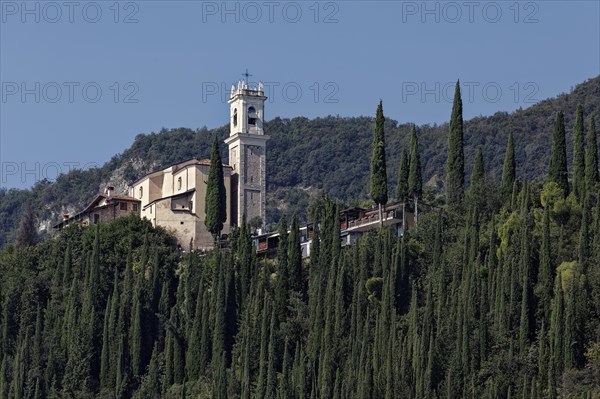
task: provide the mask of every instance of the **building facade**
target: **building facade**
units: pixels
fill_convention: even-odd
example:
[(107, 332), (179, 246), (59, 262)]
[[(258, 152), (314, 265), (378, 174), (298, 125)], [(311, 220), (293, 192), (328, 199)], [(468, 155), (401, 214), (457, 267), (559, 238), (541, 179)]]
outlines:
[(141, 205), (141, 201), (130, 196), (118, 195), (114, 195), (114, 188), (111, 186), (107, 186), (103, 194), (99, 194), (81, 211), (74, 215), (64, 214), (62, 221), (53, 227), (59, 230), (70, 224), (80, 224), (85, 226), (98, 223), (111, 221), (122, 216), (126, 216), (131, 214), (140, 215)]
[[(246, 82), (240, 81), (237, 86), (232, 86), (230, 100), (230, 135), (225, 141), (229, 150), (229, 165), (223, 165), (224, 180), (227, 202), (227, 218), (221, 234), (228, 235), (232, 226), (240, 224), (244, 216), (249, 220), (260, 218), (262, 226), (266, 218), (266, 143), (269, 137), (264, 134), (264, 103), (266, 99), (262, 82), (256, 87), (250, 87)], [(156, 226), (162, 226), (173, 233), (183, 249), (199, 249), (208, 249), (213, 247), (214, 239), (205, 226), (205, 200), (210, 160), (191, 159), (147, 175), (134, 183), (130, 189), (130, 195), (141, 201), (141, 216), (147, 218)]]
[[(172, 232), (176, 237), (181, 248), (186, 250), (190, 249), (208, 249), (213, 247), (214, 239), (205, 226), (205, 200), (210, 160), (203, 160), (191, 159), (149, 174), (134, 183), (130, 189), (130, 195), (141, 201), (141, 216), (151, 221), (154, 226), (160, 226)], [(223, 171), (228, 210), (231, 203), (231, 167), (223, 164)], [(223, 227), (222, 234), (229, 234), (231, 225), (230, 218), (230, 211)]]
[(267, 98), (264, 94), (264, 88), (261, 82), (257, 87), (250, 87), (245, 81), (239, 81), (237, 86), (232, 86), (229, 102), (230, 106), (230, 135), (225, 141), (229, 148), (229, 163), (232, 168), (231, 177), (231, 223), (235, 225), (240, 224), (244, 215), (248, 221), (260, 219), (262, 226), (266, 220), (266, 143), (269, 138), (264, 131), (264, 103)]

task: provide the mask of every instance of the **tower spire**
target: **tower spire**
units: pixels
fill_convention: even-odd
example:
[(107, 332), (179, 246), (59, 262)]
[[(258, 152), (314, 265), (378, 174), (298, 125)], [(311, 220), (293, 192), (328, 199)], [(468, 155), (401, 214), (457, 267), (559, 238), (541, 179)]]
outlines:
[[(266, 219), (266, 143), (269, 138), (264, 131), (264, 103), (267, 98), (264, 94), (264, 87), (260, 83), (258, 89), (249, 87), (247, 82), (238, 82), (238, 90), (233, 93), (228, 101), (230, 105), (230, 135), (225, 141), (229, 148), (229, 162), (232, 167), (231, 208), (231, 224), (240, 224), (245, 216), (247, 220), (260, 219), (263, 225)], [(246, 80), (252, 75), (247, 70), (242, 75)]]

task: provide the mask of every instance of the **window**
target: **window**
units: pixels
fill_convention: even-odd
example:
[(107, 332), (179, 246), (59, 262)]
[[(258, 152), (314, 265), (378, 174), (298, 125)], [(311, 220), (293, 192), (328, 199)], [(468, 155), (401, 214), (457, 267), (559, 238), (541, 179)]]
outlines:
[(94, 224), (98, 224), (100, 220), (100, 215), (98, 214), (94, 214)]
[(178, 177), (177, 184), (178, 188), (176, 189), (181, 190), (182, 186), (182, 178), (180, 177)]
[(193, 207), (193, 201), (189, 201), (188, 207), (189, 205), (189, 210), (192, 211)]
[(139, 204), (135, 203), (133, 205), (132, 203), (132, 208), (133, 212), (138, 212), (138, 205)]
[(251, 107), (248, 108), (248, 124), (251, 125), (256, 125), (256, 112), (255, 108), (251, 106)]
[(153, 208), (153, 207), (152, 205), (149, 209), (149, 213), (152, 214)]
[(233, 125), (236, 126), (237, 126), (237, 109), (234, 109), (233, 114)]
[(125, 202), (120, 202), (119, 205), (120, 206), (120, 210), (125, 210), (126, 212), (127, 208), (127, 203)]
[(143, 187), (139, 187), (139, 198), (142, 199), (143, 195)]

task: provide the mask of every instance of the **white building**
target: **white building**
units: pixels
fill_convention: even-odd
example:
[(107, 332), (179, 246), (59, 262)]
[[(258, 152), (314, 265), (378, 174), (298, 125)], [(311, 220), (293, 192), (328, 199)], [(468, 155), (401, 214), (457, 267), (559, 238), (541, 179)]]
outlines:
[[(244, 216), (249, 220), (260, 216), (263, 225), (266, 218), (266, 141), (270, 138), (264, 134), (264, 91), (262, 83), (256, 88), (251, 88), (243, 81), (232, 87), (230, 103), (230, 136), (224, 141), (229, 147), (229, 165), (223, 165), (224, 180), (226, 192), (228, 215), (221, 234), (228, 234), (232, 226), (239, 224)], [(191, 159), (149, 174), (135, 182), (130, 189), (130, 195), (141, 201), (141, 216), (151, 221), (154, 226), (161, 226), (173, 232), (182, 248), (188, 250), (191, 241), (193, 249), (207, 249), (213, 247), (213, 238), (205, 225), (205, 200), (210, 160)]]
[(261, 82), (257, 88), (251, 88), (243, 81), (238, 83), (237, 87), (232, 86), (229, 102), (230, 106), (230, 136), (224, 141), (229, 147), (229, 163), (232, 168), (231, 220), (233, 224), (239, 224), (244, 216), (249, 221), (260, 216), (263, 226), (266, 218), (266, 142), (270, 137), (264, 134), (264, 103), (267, 98), (264, 94), (264, 89)]

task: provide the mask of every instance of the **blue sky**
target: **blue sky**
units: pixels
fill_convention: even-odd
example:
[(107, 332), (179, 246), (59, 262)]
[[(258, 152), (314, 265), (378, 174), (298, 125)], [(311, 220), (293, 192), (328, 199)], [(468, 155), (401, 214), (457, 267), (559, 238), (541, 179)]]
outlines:
[(383, 99), (385, 115), (401, 122), (442, 123), (449, 120), (453, 81), (462, 79), (465, 118), (528, 107), (534, 102), (569, 91), (573, 86), (600, 73), (600, 3), (596, 1), (443, 1), (296, 1), (218, 2), (208, 1), (72, 1), (1, 1), (0, 31), (0, 158), (2, 187), (28, 187), (43, 177), (51, 179), (70, 168), (100, 165), (130, 146), (136, 135), (173, 127), (218, 127), (228, 122), (227, 91), (247, 67), (252, 75), (250, 81), (265, 81), (270, 95), (266, 109), (267, 119), (278, 117), (342, 115), (347, 116), (374, 115), (378, 99)]

